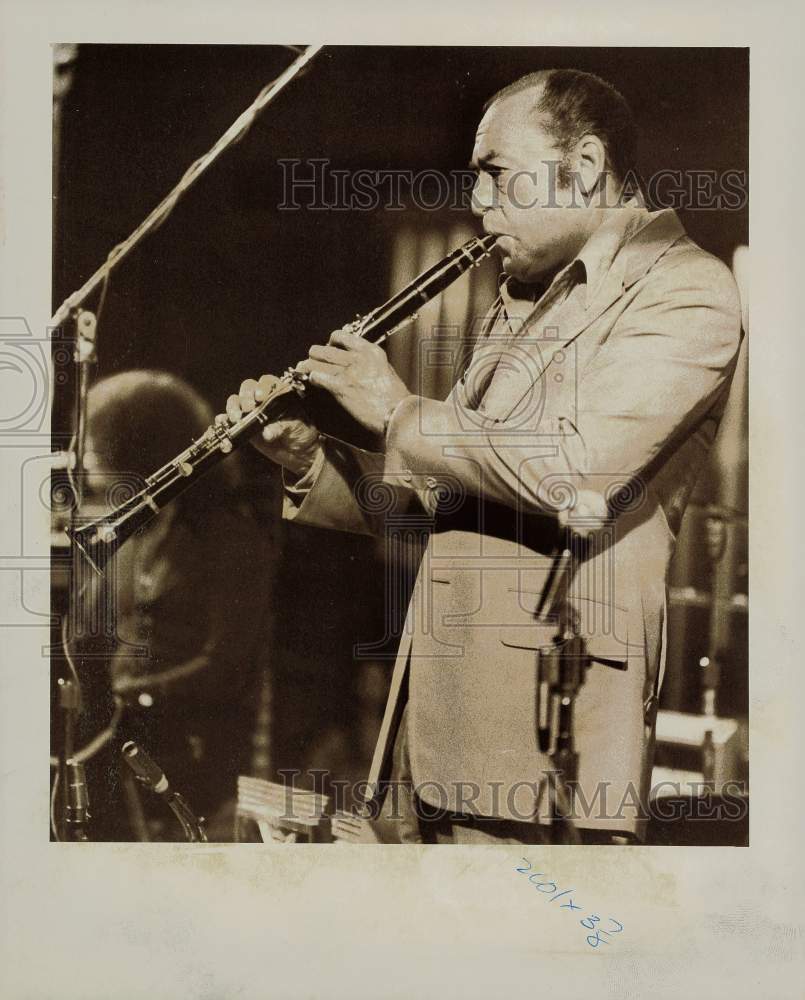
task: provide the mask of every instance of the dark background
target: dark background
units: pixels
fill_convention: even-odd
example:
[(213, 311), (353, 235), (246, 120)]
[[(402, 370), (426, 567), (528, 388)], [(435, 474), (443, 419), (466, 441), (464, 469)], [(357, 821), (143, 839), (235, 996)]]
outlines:
[[(641, 134), (641, 171), (647, 176), (659, 169), (748, 170), (748, 58), (746, 49), (333, 48), (324, 51), (180, 203), (170, 219), (116, 271), (105, 308), (101, 360), (104, 372), (140, 365), (165, 367), (183, 374), (212, 400), (221, 403), (246, 375), (277, 370), (301, 359), (310, 343), (387, 296), (388, 212), (281, 212), (282, 174), (277, 159), (327, 157), (332, 168), (459, 170), (467, 166), (483, 102), (497, 89), (530, 70), (566, 65), (597, 72), (620, 89), (634, 110)], [(54, 299), (60, 300), (92, 274), (113, 245), (123, 239), (176, 182), (190, 162), (203, 153), (294, 55), (283, 48), (156, 46), (81, 46), (63, 113)], [(747, 210), (738, 212), (682, 211), (683, 221), (694, 240), (729, 262), (734, 246), (747, 242)]]
[[(499, 88), (535, 69), (569, 66), (598, 73), (617, 87), (633, 108), (641, 135), (640, 167), (645, 177), (660, 169), (748, 170), (748, 49), (660, 49), (328, 47), (180, 202), (169, 219), (114, 272), (99, 325), (99, 376), (132, 367), (162, 368), (179, 373), (220, 409), (245, 377), (280, 371), (304, 357), (310, 344), (389, 296), (389, 261), (395, 227), (406, 212), (279, 211), (283, 178), (277, 159), (327, 157), (332, 169), (464, 169), (484, 101)], [(80, 45), (62, 108), (54, 203), (54, 306), (84, 281), (172, 187), (192, 161), (206, 151), (263, 87), (292, 60), (294, 53), (283, 47)], [(267, 658), (273, 674), (274, 755), (276, 766), (306, 766), (329, 753), (346, 772), (366, 767), (384, 686), (351, 661), (355, 637), (375, 638), (383, 634), (378, 555), (371, 541), (277, 524), (277, 483), (267, 464), (249, 450), (243, 458), (249, 489), (275, 542), (275, 558), (266, 571), (266, 612), (275, 626)], [(748, 211), (681, 211), (682, 220), (695, 241), (729, 263), (734, 247), (748, 242)], [(71, 382), (65, 381), (54, 406), (54, 445), (63, 446), (70, 429)], [(360, 741), (355, 727), (369, 713)]]

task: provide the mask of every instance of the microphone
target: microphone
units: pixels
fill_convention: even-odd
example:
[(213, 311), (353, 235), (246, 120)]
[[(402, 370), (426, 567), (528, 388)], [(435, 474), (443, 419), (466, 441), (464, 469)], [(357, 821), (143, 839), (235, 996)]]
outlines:
[(72, 840), (80, 841), (88, 839), (85, 827), (91, 817), (89, 810), (90, 805), (84, 764), (69, 758), (66, 763), (67, 782), (65, 818), (67, 829)]
[(123, 758), (133, 772), (136, 778), (157, 794), (167, 798), (173, 796), (173, 791), (166, 776), (162, 770), (143, 748), (134, 741), (128, 741), (123, 746), (121, 752)]
[(555, 694), (559, 676), (560, 649), (555, 642), (552, 646), (537, 650), (537, 667), (536, 712), (539, 749), (544, 753), (550, 753), (555, 732)]
[(186, 839), (191, 842), (207, 842), (207, 836), (203, 825), (204, 821), (196, 816), (182, 795), (173, 789), (163, 771), (143, 748), (134, 741), (127, 741), (121, 749), (121, 756), (133, 772), (137, 780), (163, 799), (179, 821), (184, 831)]

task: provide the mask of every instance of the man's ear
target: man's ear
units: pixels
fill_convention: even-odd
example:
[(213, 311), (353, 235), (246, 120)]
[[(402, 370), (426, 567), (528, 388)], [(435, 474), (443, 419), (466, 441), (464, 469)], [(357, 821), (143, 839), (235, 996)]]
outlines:
[(583, 195), (594, 193), (598, 186), (604, 183), (607, 164), (606, 151), (600, 139), (595, 134), (585, 134), (578, 142), (575, 149), (578, 175)]

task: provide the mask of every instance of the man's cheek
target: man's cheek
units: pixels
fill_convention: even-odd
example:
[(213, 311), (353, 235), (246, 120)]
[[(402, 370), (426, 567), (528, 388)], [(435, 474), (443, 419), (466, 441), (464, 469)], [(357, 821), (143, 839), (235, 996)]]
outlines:
[(511, 175), (507, 185), (507, 199), (514, 211), (528, 211), (538, 206), (541, 202), (536, 184), (537, 174), (521, 171)]

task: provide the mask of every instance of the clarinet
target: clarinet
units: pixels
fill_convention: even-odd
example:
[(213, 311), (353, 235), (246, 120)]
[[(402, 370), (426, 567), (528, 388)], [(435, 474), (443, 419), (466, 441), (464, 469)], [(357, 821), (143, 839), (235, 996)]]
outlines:
[[(157, 515), (165, 505), (190, 488), (199, 478), (282, 414), (283, 403), (290, 394), (303, 398), (307, 389), (308, 375), (290, 367), (283, 374), (262, 403), (233, 424), (214, 423), (184, 451), (148, 478), (143, 489), (116, 507), (109, 515), (79, 527), (67, 529), (68, 534), (94, 571), (102, 575), (109, 559), (120, 545)], [(476, 266), (492, 251), (496, 238), (490, 235), (471, 239), (424, 272), (387, 302), (370, 312), (355, 319), (349, 326), (350, 332), (373, 343), (382, 344), (400, 328), (415, 317), (418, 309), (443, 291), (472, 266)]]

